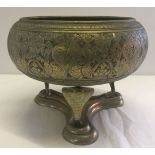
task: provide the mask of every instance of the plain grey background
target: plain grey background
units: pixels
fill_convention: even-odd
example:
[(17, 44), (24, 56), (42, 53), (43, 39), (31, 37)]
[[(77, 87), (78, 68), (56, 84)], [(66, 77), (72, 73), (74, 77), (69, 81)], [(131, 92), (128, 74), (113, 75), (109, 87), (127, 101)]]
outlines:
[(81, 8), (73, 7), (67, 8), (63, 7), (59, 8), (55, 7), (47, 8), (34, 8), (30, 7), (32, 8), (0, 8), (0, 74), (13, 74), (20, 73), (16, 68), (12, 62), (8, 54), (7, 47), (7, 37), (10, 29), (13, 24), (20, 18), (26, 16), (57, 16), (55, 15), (64, 16), (74, 16), (78, 15), (83, 16), (83, 15), (88, 16), (119, 16), (127, 16), (136, 18), (145, 28), (148, 34), (149, 42), (149, 47), (147, 56), (145, 60), (141, 66), (134, 74), (141, 75), (154, 75), (155, 73), (155, 44), (154, 40), (155, 34), (155, 18), (154, 20), (155, 12), (155, 8), (135, 8), (137, 7), (131, 8), (107, 8), (109, 7), (103, 8), (104, 7), (98, 8)]

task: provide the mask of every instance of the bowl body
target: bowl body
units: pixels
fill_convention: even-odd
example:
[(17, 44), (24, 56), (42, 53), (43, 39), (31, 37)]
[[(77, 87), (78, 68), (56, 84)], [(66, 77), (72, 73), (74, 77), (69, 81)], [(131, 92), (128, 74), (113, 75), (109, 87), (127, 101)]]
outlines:
[(102, 84), (116, 81), (127, 76), (135, 71), (141, 64), (146, 56), (148, 45), (148, 41), (146, 32), (143, 26), (133, 18), (125, 17), (54, 17), (28, 17), (22, 18), (14, 24), (9, 33), (8, 40), (8, 49), (10, 57), (20, 71), (30, 77), (41, 81), (55, 84), (68, 85), (73, 86)]

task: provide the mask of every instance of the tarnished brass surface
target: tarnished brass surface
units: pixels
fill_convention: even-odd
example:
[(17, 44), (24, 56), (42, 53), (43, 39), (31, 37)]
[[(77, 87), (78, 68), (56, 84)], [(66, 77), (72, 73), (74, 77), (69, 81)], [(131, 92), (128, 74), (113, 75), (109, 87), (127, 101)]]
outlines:
[(67, 102), (70, 106), (73, 112), (74, 118), (75, 120), (79, 120), (81, 117), (83, 109), (85, 105), (90, 98), (94, 92), (94, 89), (92, 88), (76, 87), (69, 88), (67, 87), (65, 88), (63, 88), (62, 91), (63, 95)]
[[(50, 93), (50, 95), (45, 89), (40, 92), (35, 99), (36, 103), (42, 106), (45, 106), (57, 109), (63, 112), (66, 117), (66, 125), (63, 131), (63, 135), (66, 140), (74, 144), (81, 145), (91, 144), (92, 143), (96, 141), (98, 137), (98, 133), (92, 123), (92, 121), (94, 114), (103, 109), (113, 108), (118, 107), (123, 105), (123, 100), (121, 96), (118, 92), (113, 92), (113, 91), (97, 96), (91, 96), (93, 92), (93, 88), (77, 87), (65, 87), (67, 88), (63, 88), (63, 95), (65, 93), (64, 92), (71, 93), (70, 95), (68, 94), (64, 95), (64, 97), (62, 94), (51, 89), (49, 89)], [(77, 112), (76, 108), (78, 108), (80, 112)], [(65, 98), (66, 95), (68, 99)], [(83, 96), (82, 98), (81, 100), (81, 96)]]
[[(9, 33), (8, 40), (8, 49), (10, 57), (20, 71), (32, 78), (36, 79), (45, 83), (45, 89), (40, 92), (35, 99), (37, 104), (57, 109), (63, 112), (66, 117), (66, 126), (64, 127), (63, 134), (64, 138), (71, 143), (81, 145), (90, 144), (96, 141), (98, 134), (92, 122), (93, 116), (94, 114), (103, 109), (119, 107), (124, 103), (120, 93), (116, 92), (115, 89), (114, 82), (127, 76), (136, 71), (143, 61), (146, 55), (148, 47), (148, 41), (147, 34), (144, 28), (136, 19), (128, 17), (54, 17), (28, 17), (22, 18), (14, 24)], [(80, 87), (108, 83), (109, 83), (111, 88), (110, 92), (97, 96), (92, 96), (95, 89), (88, 87)], [(49, 83), (64, 85), (73, 87), (64, 87), (62, 90), (62, 94), (49, 88)]]
[(118, 80), (127, 76), (137, 69), (143, 61), (147, 51), (147, 35), (145, 30), (142, 25), (133, 18), (125, 17), (25, 17), (16, 22), (11, 29), (8, 38), (8, 49), (11, 57), (18, 69), (30, 77), (44, 82), (72, 86), (79, 86), (101, 84), (112, 82)]

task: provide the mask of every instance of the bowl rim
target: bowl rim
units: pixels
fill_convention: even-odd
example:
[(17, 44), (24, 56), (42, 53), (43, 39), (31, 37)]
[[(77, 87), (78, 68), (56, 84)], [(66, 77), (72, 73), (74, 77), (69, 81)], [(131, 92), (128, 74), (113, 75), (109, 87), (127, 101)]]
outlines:
[(63, 22), (67, 23), (76, 22), (81, 23), (98, 22), (126, 22), (135, 21), (135, 18), (131, 17), (115, 16), (30, 16), (28, 17), (24, 17), (20, 19), (20, 21), (35, 22)]

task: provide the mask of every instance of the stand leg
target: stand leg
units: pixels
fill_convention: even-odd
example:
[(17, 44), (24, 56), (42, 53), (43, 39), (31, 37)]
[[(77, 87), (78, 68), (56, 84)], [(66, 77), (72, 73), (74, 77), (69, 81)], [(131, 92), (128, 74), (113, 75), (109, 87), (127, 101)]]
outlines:
[(51, 93), (49, 87), (49, 83), (45, 83), (45, 88), (46, 92), (50, 97)]
[(115, 92), (115, 87), (114, 82), (111, 82), (110, 84), (111, 90), (111, 92)]

